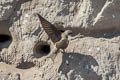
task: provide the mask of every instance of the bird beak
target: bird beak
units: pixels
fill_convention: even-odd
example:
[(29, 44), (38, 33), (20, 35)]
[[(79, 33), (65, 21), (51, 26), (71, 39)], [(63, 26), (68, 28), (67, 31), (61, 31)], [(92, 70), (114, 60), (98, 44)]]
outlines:
[(72, 32), (70, 32), (69, 31), (68, 36), (72, 36)]

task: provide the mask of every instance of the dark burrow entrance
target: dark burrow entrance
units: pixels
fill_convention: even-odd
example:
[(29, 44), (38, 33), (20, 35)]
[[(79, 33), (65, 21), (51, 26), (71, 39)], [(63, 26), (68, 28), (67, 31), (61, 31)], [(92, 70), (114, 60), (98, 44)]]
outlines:
[(40, 50), (39, 48), (39, 52), (46, 54), (48, 54), (50, 51), (50, 46), (46, 45), (41, 45)]
[(10, 41), (11, 39), (12, 38), (8, 35), (0, 34), (0, 43)]
[(34, 48), (34, 55), (33, 56), (37, 58), (41, 58), (40, 57), (48, 55), (50, 52), (50, 45), (44, 42), (39, 42), (41, 43), (37, 43)]
[(0, 51), (4, 48), (8, 48), (10, 44), (12, 41), (12, 37), (9, 35), (4, 34), (0, 34)]
[[(34, 50), (34, 54), (32, 55), (36, 58), (40, 58), (49, 54), (50, 52), (50, 45), (45, 42), (39, 42), (35, 45)], [(34, 67), (36, 65), (32, 62), (22, 62), (15, 68), (24, 69), (28, 69)]]

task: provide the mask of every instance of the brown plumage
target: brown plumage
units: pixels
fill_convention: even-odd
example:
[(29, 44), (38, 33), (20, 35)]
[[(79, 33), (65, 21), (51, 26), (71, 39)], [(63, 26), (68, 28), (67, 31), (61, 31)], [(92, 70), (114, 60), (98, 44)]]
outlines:
[(54, 43), (55, 43), (61, 39), (61, 32), (56, 29), (54, 25), (49, 22), (41, 16), (38, 14), (37, 14), (41, 23), (43, 28), (49, 37), (52, 41)]
[(68, 36), (68, 35), (72, 33), (72, 31), (70, 30), (66, 30), (66, 31), (62, 33), (61, 31), (57, 30), (57, 28), (52, 24), (45, 19), (40, 15), (37, 13), (36, 13), (38, 16), (43, 28), (51, 40), (54, 44), (56, 49), (52, 49), (56, 51), (51, 51), (51, 53), (50, 54), (52, 58), (52, 55), (51, 54), (55, 53), (56, 54), (58, 53), (56, 52), (60, 49), (64, 50), (65, 49), (66, 49), (69, 43)]

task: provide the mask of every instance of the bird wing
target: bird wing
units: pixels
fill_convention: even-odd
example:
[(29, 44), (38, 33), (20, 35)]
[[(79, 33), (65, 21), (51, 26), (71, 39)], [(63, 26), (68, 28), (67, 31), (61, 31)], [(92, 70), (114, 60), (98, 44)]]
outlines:
[(52, 41), (54, 43), (60, 40), (61, 38), (61, 32), (57, 30), (57, 28), (52, 24), (45, 19), (39, 14), (37, 13), (38, 16), (43, 28), (49, 37)]

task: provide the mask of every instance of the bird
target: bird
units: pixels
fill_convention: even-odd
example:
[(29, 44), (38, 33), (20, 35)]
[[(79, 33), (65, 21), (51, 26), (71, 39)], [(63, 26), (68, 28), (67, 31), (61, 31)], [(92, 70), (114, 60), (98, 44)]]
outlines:
[(60, 51), (64, 53), (65, 51), (63, 50), (67, 48), (69, 43), (68, 36), (72, 34), (72, 30), (66, 30), (63, 32), (62, 32), (56, 28), (58, 26), (55, 26), (48, 21), (44, 18), (38, 13), (34, 14), (37, 15), (39, 19), (39, 20), (41, 23), (43, 29), (47, 34), (49, 38), (50, 38), (54, 45), (54, 47), (52, 51), (50, 53), (48, 57), (52, 59), (53, 60), (54, 60), (59, 50)]

